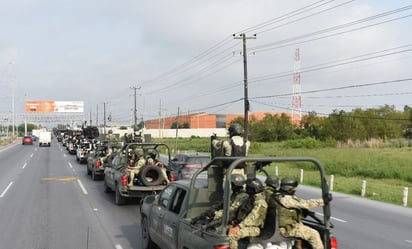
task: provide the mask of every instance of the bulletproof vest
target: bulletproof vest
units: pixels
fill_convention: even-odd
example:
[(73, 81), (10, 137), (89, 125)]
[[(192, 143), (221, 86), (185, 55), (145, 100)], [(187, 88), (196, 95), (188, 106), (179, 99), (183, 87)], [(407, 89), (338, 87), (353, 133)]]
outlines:
[(230, 144), (232, 148), (232, 155), (230, 156), (237, 157), (241, 157), (246, 156), (246, 144), (244, 143), (241, 145), (236, 145), (232, 139), (230, 139)]
[[(279, 227), (285, 227), (289, 225), (293, 225), (300, 222), (302, 217), (301, 212), (299, 209), (291, 208), (287, 208), (278, 202), (277, 208), (279, 219)], [(280, 198), (282, 198), (281, 195)]]

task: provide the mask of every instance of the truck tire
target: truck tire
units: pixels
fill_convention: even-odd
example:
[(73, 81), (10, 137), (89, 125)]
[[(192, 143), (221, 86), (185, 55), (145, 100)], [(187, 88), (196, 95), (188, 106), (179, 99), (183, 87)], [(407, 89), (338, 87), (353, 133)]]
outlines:
[(142, 235), (141, 234), (142, 241), (142, 249), (154, 249), (158, 248), (157, 246), (152, 240), (149, 234), (148, 229), (147, 219), (146, 217), (142, 217), (142, 229), (141, 227)]
[(95, 181), (96, 181), (98, 177), (97, 176), (95, 173), (95, 170), (92, 170), (91, 175), (92, 180)]
[(126, 197), (122, 196), (120, 193), (119, 189), (116, 186), (115, 191), (115, 204), (118, 205), (124, 205), (126, 202)]
[(162, 170), (160, 167), (151, 165), (146, 165), (141, 168), (139, 172), (138, 176), (143, 185), (148, 186), (153, 186), (160, 185), (165, 181)]
[(104, 191), (105, 193), (109, 193), (113, 191), (112, 190), (107, 184), (105, 180), (104, 182)]

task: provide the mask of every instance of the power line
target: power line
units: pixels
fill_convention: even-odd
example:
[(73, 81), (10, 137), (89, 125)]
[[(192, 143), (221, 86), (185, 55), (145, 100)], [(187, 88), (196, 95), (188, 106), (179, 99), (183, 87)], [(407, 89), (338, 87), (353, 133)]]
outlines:
[[(342, 29), (380, 18), (408, 10), (412, 8), (412, 5), (410, 5), (405, 7), (385, 12), (372, 16), (371, 16), (354, 21), (320, 30), (305, 34), (273, 42), (263, 45), (251, 47), (251, 51), (258, 52), (282, 48), (288, 46), (296, 45), (309, 42), (327, 38), (351, 32), (360, 30), (371, 27), (398, 20), (409, 17), (412, 15), (407, 15), (400, 17), (391, 19), (377, 23), (364, 26), (349, 30), (311, 39), (298, 42), (292, 43), (291, 42), (318, 35)], [(284, 43), (286, 45), (280, 45)]]
[[(404, 78), (406, 79), (401, 79), (386, 81), (377, 82), (369, 83), (354, 85), (350, 85), (346, 86), (323, 89), (322, 89), (300, 92), (303, 94), (307, 94), (323, 92), (340, 90), (353, 88), (357, 88), (373, 86), (380, 85), (397, 83), (401, 83), (405, 82), (410, 81), (412, 80), (412, 78)], [(274, 98), (277, 97), (291, 96), (294, 93), (288, 93), (284, 94), (273, 95), (254, 97), (250, 99)]]

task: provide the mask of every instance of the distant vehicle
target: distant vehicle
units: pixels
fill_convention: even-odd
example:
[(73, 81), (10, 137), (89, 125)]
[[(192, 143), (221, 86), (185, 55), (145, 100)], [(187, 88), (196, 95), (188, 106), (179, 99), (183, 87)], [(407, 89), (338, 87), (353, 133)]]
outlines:
[(22, 145), (24, 145), (28, 144), (33, 145), (33, 138), (30, 136), (24, 136), (22, 139)]
[(170, 177), (172, 181), (184, 179), (190, 179), (194, 173), (197, 169), (201, 168), (211, 161), (210, 156), (206, 155), (196, 154), (198, 153), (190, 154), (180, 153), (182, 154), (176, 154), (169, 165)]
[(33, 141), (37, 141), (37, 136), (35, 135), (30, 136), (32, 137)]
[[(133, 151), (143, 151), (146, 159), (150, 152), (157, 154), (157, 160), (160, 152), (167, 156), (167, 162), (164, 162), (164, 167), (167, 169), (171, 159), (169, 147), (165, 144), (161, 143), (129, 143), (119, 152), (113, 153), (114, 157), (108, 165), (104, 169), (104, 180), (105, 192), (108, 193), (114, 191), (115, 193), (115, 204), (120, 205), (126, 204), (127, 198), (141, 198), (161, 191), (166, 186), (165, 182), (171, 179), (165, 179), (163, 173), (163, 168), (159, 166), (147, 164), (141, 167), (139, 173), (134, 179), (130, 179), (128, 168), (134, 155)], [(134, 184), (129, 185), (129, 181)]]
[(39, 136), (39, 147), (43, 146), (47, 146), (50, 147), (51, 145), (51, 132), (49, 131), (40, 131)]
[(77, 162), (81, 163), (85, 163), (87, 162), (87, 158), (89, 154), (89, 152), (92, 148), (92, 144), (89, 142), (83, 142), (77, 147), (76, 152), (76, 158)]
[(86, 169), (88, 175), (91, 175), (92, 180), (96, 180), (99, 178), (103, 179), (104, 177), (104, 172), (105, 164), (107, 165), (109, 163), (102, 163), (100, 159), (102, 157), (106, 156), (107, 152), (107, 146), (105, 145), (97, 145), (95, 149), (90, 151), (87, 160), (87, 165)]

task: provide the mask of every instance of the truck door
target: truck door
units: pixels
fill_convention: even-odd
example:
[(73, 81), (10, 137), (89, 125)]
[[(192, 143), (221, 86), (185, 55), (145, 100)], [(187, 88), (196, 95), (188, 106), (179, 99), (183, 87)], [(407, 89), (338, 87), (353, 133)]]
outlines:
[(183, 210), (182, 206), (186, 195), (186, 190), (180, 188), (176, 188), (170, 201), (168, 209), (165, 216), (163, 226), (165, 238), (171, 242), (166, 248), (171, 249), (177, 249), (178, 247), (177, 242), (178, 244), (178, 233), (179, 227), (178, 227), (180, 219), (182, 215)]
[(117, 158), (114, 158), (111, 164), (105, 168), (105, 179), (108, 185), (113, 188), (115, 187), (115, 171), (114, 167), (119, 163)]
[(168, 210), (173, 196), (174, 191), (176, 187), (172, 185), (169, 185), (160, 193), (158, 205), (152, 206), (151, 215), (151, 221), (149, 222), (151, 225), (150, 230), (151, 228), (150, 234), (152, 238), (160, 248), (164, 249), (168, 248), (174, 248), (174, 246), (172, 247), (170, 245), (173, 239), (174, 238), (170, 238), (170, 233), (169, 228), (164, 226), (165, 222), (165, 217), (170, 215)]

